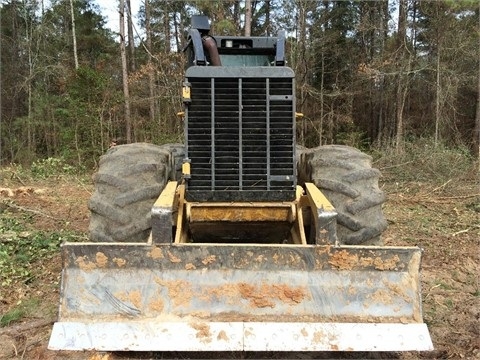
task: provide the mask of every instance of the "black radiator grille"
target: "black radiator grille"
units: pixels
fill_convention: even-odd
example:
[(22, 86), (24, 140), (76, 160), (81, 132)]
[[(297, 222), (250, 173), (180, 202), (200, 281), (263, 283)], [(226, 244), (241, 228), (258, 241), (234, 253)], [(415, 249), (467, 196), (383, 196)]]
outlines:
[(191, 165), (191, 177), (188, 182), (187, 194), (193, 200), (211, 201), (240, 200), (248, 201), (257, 200), (289, 200), (294, 196), (295, 180), (294, 145), (294, 111), (293, 78), (263, 78), (249, 77), (247, 78), (188, 78), (191, 88), (191, 102), (188, 107), (187, 128), (187, 155)]

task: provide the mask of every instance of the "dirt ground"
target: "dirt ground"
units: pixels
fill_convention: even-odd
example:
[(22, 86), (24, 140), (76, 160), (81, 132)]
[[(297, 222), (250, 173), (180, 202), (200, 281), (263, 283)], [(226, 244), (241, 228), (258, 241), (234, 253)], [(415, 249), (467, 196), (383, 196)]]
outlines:
[[(383, 358), (414, 359), (418, 358), (441, 359), (451, 358), (480, 359), (480, 289), (479, 285), (480, 229), (480, 185), (475, 175), (449, 181), (440, 185), (414, 182), (400, 183), (390, 179), (387, 174), (382, 181), (382, 185), (389, 198), (384, 210), (390, 225), (383, 238), (387, 245), (417, 245), (424, 249), (422, 269), (422, 287), (424, 320), (428, 325), (435, 349), (431, 352), (415, 353), (365, 353), (361, 354), (315, 353), (222, 354), (156, 353), (141, 354), (129, 353), (108, 354), (104, 353), (53, 352), (46, 349), (52, 324), (56, 318), (61, 267), (60, 254), (47, 262), (40, 260), (35, 264), (38, 275), (33, 282), (12, 284), (0, 288), (0, 316), (16, 306), (21, 299), (38, 298), (42, 300), (33, 315), (0, 329), (0, 359), (76, 359), (105, 360), (135, 358), (281, 358)], [(1, 210), (17, 214), (27, 213), (32, 215), (31, 229), (56, 230), (66, 229), (86, 234), (88, 226), (88, 216), (87, 202), (93, 190), (90, 184), (74, 178), (61, 178), (31, 182), (19, 181), (12, 176), (1, 179), (0, 188), (9, 189), (13, 192), (0, 191)]]

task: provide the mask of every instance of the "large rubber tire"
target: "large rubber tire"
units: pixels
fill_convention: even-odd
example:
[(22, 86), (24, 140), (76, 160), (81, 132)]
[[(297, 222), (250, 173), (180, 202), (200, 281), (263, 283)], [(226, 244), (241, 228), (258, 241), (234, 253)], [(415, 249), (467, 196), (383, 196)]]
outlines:
[(108, 150), (100, 159), (98, 172), (94, 176), (94, 192), (89, 202), (88, 206), (91, 212), (89, 230), (91, 240), (95, 242), (142, 242), (147, 241), (151, 227), (150, 211), (155, 200), (166, 185), (167, 181), (176, 177), (176, 171), (183, 156), (183, 146), (175, 144), (159, 146), (145, 143), (135, 143), (116, 146)]
[(336, 209), (338, 214), (337, 221), (337, 236), (341, 244), (358, 245), (382, 245), (380, 234), (387, 228), (387, 222), (383, 214), (382, 205), (387, 198), (378, 185), (380, 174), (379, 170), (372, 168), (371, 163), (372, 157), (352, 147), (337, 145), (328, 145), (310, 149), (297, 148), (299, 155), (298, 169), (299, 173), (299, 182), (313, 182), (325, 195)]

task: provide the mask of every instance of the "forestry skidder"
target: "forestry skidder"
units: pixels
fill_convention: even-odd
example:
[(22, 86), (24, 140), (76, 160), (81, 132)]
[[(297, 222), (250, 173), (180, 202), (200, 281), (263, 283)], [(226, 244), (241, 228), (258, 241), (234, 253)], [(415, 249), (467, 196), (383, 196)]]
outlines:
[(189, 63), (183, 88), (185, 131), (185, 144), (157, 146), (140, 143), (115, 146), (102, 157), (95, 179), (95, 191), (89, 203), (91, 218), (89, 243), (64, 243), (63, 248), (63, 271), (59, 320), (54, 326), (49, 349), (81, 350), (184, 351), (392, 351), (433, 349), (429, 334), (422, 319), (419, 271), (422, 250), (416, 247), (380, 247), (380, 235), (386, 226), (381, 207), (385, 197), (378, 187), (379, 172), (371, 167), (369, 156), (346, 146), (325, 146), (308, 150), (297, 148), (295, 138), (295, 75), (285, 62), (285, 35), (281, 31), (277, 37), (210, 37), (208, 19), (199, 16), (193, 18), (186, 51)]

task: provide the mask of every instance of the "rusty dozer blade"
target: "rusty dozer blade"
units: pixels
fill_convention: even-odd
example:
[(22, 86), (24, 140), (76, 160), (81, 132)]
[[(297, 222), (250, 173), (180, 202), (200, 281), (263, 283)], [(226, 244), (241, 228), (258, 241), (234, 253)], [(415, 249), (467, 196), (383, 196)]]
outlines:
[(422, 322), (419, 271), (421, 252), (419, 248), (298, 245), (164, 244), (98, 243), (68, 243), (63, 245), (63, 269), (59, 321), (55, 323), (49, 345), (53, 350), (154, 351), (383, 351), (428, 350), (433, 348), (426, 325)]

